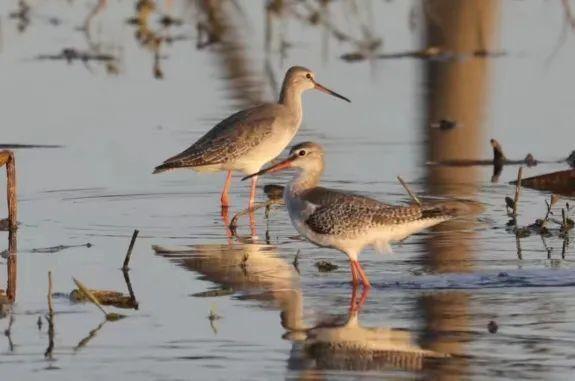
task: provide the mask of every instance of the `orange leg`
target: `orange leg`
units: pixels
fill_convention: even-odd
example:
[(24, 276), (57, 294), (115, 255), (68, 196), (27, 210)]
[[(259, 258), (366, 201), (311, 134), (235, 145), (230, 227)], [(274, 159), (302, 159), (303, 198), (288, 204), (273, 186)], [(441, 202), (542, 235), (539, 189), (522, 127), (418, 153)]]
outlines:
[(253, 178), (252, 176), (251, 189), (249, 203), (249, 209), (253, 209), (255, 202), (256, 188), (258, 176), (254, 176)]
[[(355, 285), (352, 290), (352, 295), (350, 303), (349, 311), (352, 312), (356, 312), (357, 310), (357, 304), (356, 300), (357, 296), (357, 288)], [(353, 264), (351, 265), (352, 269), (352, 276), (355, 276), (355, 272)]]
[(221, 196), (221, 207), (224, 208), (228, 208), (229, 206), (229, 199), (228, 194), (231, 184), (232, 175), (232, 171), (228, 170), (226, 179), (223, 190)]
[(356, 268), (359, 274), (359, 277), (362, 284), (364, 288), (371, 288), (371, 285), (368, 278), (363, 269), (359, 261), (356, 261)]
[(357, 272), (356, 265), (356, 261), (350, 261), (350, 265), (352, 276), (352, 281), (354, 292), (355, 295), (355, 291), (359, 284), (359, 273)]
[(255, 214), (253, 209), (250, 209), (249, 214), (250, 227), (251, 237), (254, 238), (257, 236), (256, 223)]
[(359, 301), (357, 301), (357, 289), (358, 288), (354, 287), (352, 292), (352, 296), (350, 304), (350, 309), (349, 307), (350, 312), (359, 312), (359, 311), (365, 303), (369, 294), (369, 288), (364, 288), (363, 290)]

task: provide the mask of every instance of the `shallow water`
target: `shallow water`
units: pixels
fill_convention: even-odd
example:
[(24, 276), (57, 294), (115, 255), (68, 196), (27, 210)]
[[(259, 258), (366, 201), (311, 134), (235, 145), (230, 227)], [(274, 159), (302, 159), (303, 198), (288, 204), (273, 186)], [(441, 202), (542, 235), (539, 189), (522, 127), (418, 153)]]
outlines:
[[(454, 60), (388, 59), (348, 63), (337, 57), (358, 50), (357, 43), (336, 40), (325, 26), (305, 24), (298, 16), (310, 11), (303, 5), (271, 17), (271, 44), (266, 54), (264, 5), (224, 3), (219, 11), (224, 31), (223, 42), (198, 49), (196, 22), (206, 22), (206, 10), (192, 1), (158, 1), (158, 12), (180, 16), (184, 24), (162, 31), (154, 14), (149, 29), (179, 38), (159, 49), (159, 67), (154, 67), (154, 49), (135, 40), (136, 27), (124, 21), (136, 14), (130, 2), (111, 0), (89, 23), (89, 35), (79, 30), (97, 1), (30, 1), (29, 26), (18, 32), (17, 1), (0, 2), (0, 143), (57, 145), (62, 147), (17, 149), (19, 216), (16, 301), (0, 325), (11, 332), (0, 343), (2, 374), (18, 379), (305, 379), (387, 378), (392, 379), (569, 379), (575, 365), (575, 306), (571, 296), (575, 283), (574, 248), (556, 235), (542, 239), (537, 233), (519, 240), (506, 227), (505, 196), (513, 196), (517, 166), (505, 166), (497, 183), (491, 182), (492, 168), (426, 167), (427, 160), (491, 158), (490, 137), (498, 139), (510, 159), (521, 159), (529, 152), (542, 161), (562, 160), (574, 149), (572, 90), (575, 32), (563, 25), (565, 14), (560, 2), (487, 2), (487, 31), (461, 30), (455, 46), (483, 39), (488, 46), (473, 46), (507, 53), (493, 58), (475, 58), (466, 53)], [(383, 257), (368, 249), (360, 258), (374, 286), (357, 317), (348, 310), (353, 295), (346, 258), (335, 251), (314, 247), (298, 238), (282, 207), (273, 207), (269, 219), (257, 212), (257, 241), (229, 237), (219, 212), (219, 193), (225, 174), (209, 176), (183, 171), (151, 176), (152, 167), (193, 142), (216, 121), (238, 108), (275, 95), (274, 85), (292, 63), (314, 68), (320, 82), (352, 99), (351, 105), (318, 93), (304, 94), (304, 124), (295, 141), (314, 140), (324, 145), (327, 152), (326, 186), (357, 191), (393, 204), (410, 200), (395, 178), (399, 174), (424, 198), (460, 197), (483, 203), (482, 214), (447, 223), (409, 238)], [(420, 50), (426, 29), (423, 18), (438, 14), (417, 2), (342, 2), (328, 5), (330, 23), (357, 40), (368, 34), (384, 39), (380, 53)], [(104, 318), (94, 305), (72, 303), (64, 295), (73, 289), (72, 275), (92, 288), (128, 291), (120, 268), (133, 230), (140, 229), (128, 273), (140, 309), (116, 311), (129, 317), (100, 326)], [(519, 206), (519, 225), (527, 225), (544, 216), (548, 193), (523, 189)], [(64, 47), (119, 56), (112, 68), (103, 63), (35, 59), (39, 55), (58, 55)], [(47, 272), (51, 269), (54, 281), (55, 336), (52, 358), (44, 357), (49, 340), (46, 320), (38, 330), (37, 319), (47, 313)], [(237, 176), (233, 182), (232, 214), (246, 205), (248, 188)], [(462, 125), (451, 131), (429, 131), (428, 122), (441, 118), (455, 119)], [(568, 168), (564, 163), (544, 163), (524, 170), (525, 177)], [(313, 264), (325, 259), (339, 266), (336, 271), (321, 274)], [(47, 254), (34, 249), (87, 244)], [(347, 334), (363, 345), (361, 352), (345, 345)], [(249, 237), (248, 219), (241, 219), (237, 234)], [(262, 184), (283, 183), (289, 176), (264, 178)], [(208, 290), (221, 290), (222, 296), (197, 296)], [(488, 333), (489, 321), (497, 322), (497, 333)], [(7, 214), (5, 204), (0, 202), (0, 216)], [(297, 270), (292, 264), (299, 250)]]

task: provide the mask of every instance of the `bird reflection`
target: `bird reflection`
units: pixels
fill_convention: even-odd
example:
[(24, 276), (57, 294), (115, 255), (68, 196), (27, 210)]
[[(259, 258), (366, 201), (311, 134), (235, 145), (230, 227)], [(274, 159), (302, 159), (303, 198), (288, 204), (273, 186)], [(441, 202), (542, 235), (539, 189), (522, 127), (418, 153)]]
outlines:
[(382, 326), (378, 327), (366, 327), (362, 325), (359, 318), (361, 309), (370, 290), (365, 290), (358, 299), (356, 293), (357, 289), (354, 289), (348, 314), (321, 319), (314, 327), (301, 332), (294, 331), (288, 336), (294, 343), (288, 365), (291, 370), (305, 371), (318, 370), (351, 370), (356, 371), (397, 369), (402, 370), (422, 370), (425, 358), (446, 358), (448, 354), (423, 349), (413, 342), (411, 333), (405, 330), (391, 328)]
[[(412, 336), (408, 331), (386, 327), (365, 327), (360, 322), (359, 316), (369, 291), (365, 291), (358, 296), (357, 289), (352, 292), (348, 314), (320, 319), (316, 324), (310, 325), (305, 322), (304, 303), (296, 269), (279, 255), (276, 246), (252, 243), (233, 243), (229, 244), (211, 244), (176, 247), (152, 246), (156, 254), (167, 258), (182, 267), (200, 274), (202, 279), (216, 283), (222, 295), (239, 294), (241, 299), (261, 301), (264, 307), (280, 309), (281, 326), (288, 332), (283, 337), (294, 342), (288, 360), (288, 368), (293, 371), (306, 373), (321, 370), (355, 370), (359, 371), (392, 369), (411, 370), (422, 369), (425, 358), (446, 358), (447, 354), (424, 349), (413, 343)], [(201, 296), (220, 295), (215, 290), (195, 294)]]
[(299, 275), (293, 266), (280, 257), (275, 246), (253, 243), (232, 242), (228, 244), (212, 244), (196, 245), (172, 248), (154, 245), (153, 249), (157, 254), (167, 258), (186, 269), (199, 273), (202, 279), (216, 283), (220, 288), (242, 294), (242, 298), (261, 301), (266, 305), (281, 309), (282, 325), (303, 329), (301, 321), (302, 311), (302, 297), (299, 285)]

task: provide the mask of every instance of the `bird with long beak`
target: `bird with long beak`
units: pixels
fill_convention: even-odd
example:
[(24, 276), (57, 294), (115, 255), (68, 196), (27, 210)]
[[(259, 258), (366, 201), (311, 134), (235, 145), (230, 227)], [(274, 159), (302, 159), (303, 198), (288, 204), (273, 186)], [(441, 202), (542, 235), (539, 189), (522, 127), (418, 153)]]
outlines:
[[(263, 165), (276, 157), (288, 146), (300, 127), (302, 120), (302, 93), (312, 88), (350, 102), (349, 99), (323, 86), (316, 82), (314, 73), (303, 67), (296, 66), (290, 68), (285, 75), (278, 103), (268, 103), (235, 113), (215, 126), (190, 147), (179, 154), (168, 159), (154, 169), (154, 174), (178, 168), (191, 168), (199, 172), (227, 171), (226, 181), (221, 196), (221, 206), (225, 208), (229, 206), (228, 192), (230, 188), (232, 171), (238, 171), (249, 174), (259, 171)], [(250, 209), (254, 207), (257, 179), (255, 175), (252, 180), (249, 204)]]
[(354, 288), (361, 282), (365, 288), (371, 287), (369, 280), (357, 258), (365, 246), (373, 246), (379, 251), (391, 251), (389, 243), (399, 241), (420, 230), (440, 223), (461, 214), (466, 208), (462, 202), (438, 202), (426, 205), (391, 206), (370, 198), (350, 193), (320, 187), (319, 182), (324, 170), (324, 150), (320, 145), (310, 142), (305, 142), (292, 147), (287, 159), (244, 178), (243, 180), (268, 173), (273, 173), (292, 168), (297, 172), (284, 190), (284, 198), (291, 221), (296, 230), (309, 241), (321, 247), (334, 248), (346, 254), (349, 258)]

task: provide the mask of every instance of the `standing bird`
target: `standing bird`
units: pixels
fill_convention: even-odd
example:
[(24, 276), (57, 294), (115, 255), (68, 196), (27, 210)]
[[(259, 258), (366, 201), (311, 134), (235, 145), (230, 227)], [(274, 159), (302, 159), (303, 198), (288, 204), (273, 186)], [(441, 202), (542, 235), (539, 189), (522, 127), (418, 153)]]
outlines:
[[(301, 97), (304, 90), (315, 89), (350, 102), (349, 99), (326, 88), (315, 81), (313, 72), (303, 67), (293, 66), (286, 72), (278, 103), (268, 103), (235, 113), (215, 126), (190, 147), (179, 154), (168, 159), (162, 164), (156, 167), (153, 173), (158, 173), (177, 168), (188, 167), (200, 172), (227, 171), (226, 181), (221, 196), (221, 206), (224, 208), (229, 206), (228, 194), (231, 182), (232, 171), (239, 171), (249, 174), (259, 171), (263, 165), (279, 155), (297, 133), (302, 121), (302, 106)], [(257, 177), (253, 176), (249, 204), (250, 210), (254, 206)]]
[(275, 172), (293, 167), (298, 171), (284, 190), (284, 198), (291, 221), (296, 230), (309, 241), (321, 247), (335, 248), (349, 257), (354, 287), (358, 285), (359, 280), (365, 288), (371, 287), (369, 280), (358, 260), (358, 256), (364, 247), (371, 245), (379, 251), (390, 251), (390, 242), (397, 242), (422, 229), (441, 223), (454, 217), (462, 212), (463, 202), (440, 202), (428, 205), (390, 206), (373, 199), (345, 192), (323, 188), (318, 185), (324, 169), (324, 150), (320, 145), (310, 142), (304, 142), (293, 147), (288, 158), (279, 163), (244, 178)]

